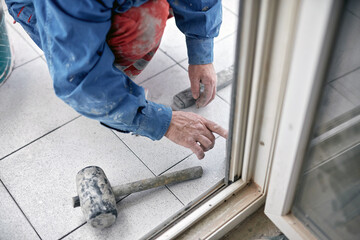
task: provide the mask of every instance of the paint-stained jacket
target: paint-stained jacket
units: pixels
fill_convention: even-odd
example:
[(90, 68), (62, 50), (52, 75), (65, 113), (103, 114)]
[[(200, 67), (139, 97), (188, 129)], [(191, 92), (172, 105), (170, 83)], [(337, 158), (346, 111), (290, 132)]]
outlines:
[[(106, 36), (111, 24), (112, 11), (123, 12), (134, 6), (139, 6), (148, 0), (9, 0), (5, 0), (8, 6), (9, 12), (17, 22), (21, 24), (38, 46), (44, 51), (57, 96), (80, 113), (90, 118), (95, 119), (111, 127), (124, 132), (131, 132), (157, 140), (165, 134), (171, 121), (172, 112), (169, 107), (145, 100), (143, 88), (133, 82), (113, 65), (114, 56), (106, 42)], [(213, 38), (218, 35), (221, 22), (221, 0), (167, 0), (173, 9), (177, 26), (186, 36), (186, 41), (188, 50), (189, 64), (205, 64), (213, 61)]]

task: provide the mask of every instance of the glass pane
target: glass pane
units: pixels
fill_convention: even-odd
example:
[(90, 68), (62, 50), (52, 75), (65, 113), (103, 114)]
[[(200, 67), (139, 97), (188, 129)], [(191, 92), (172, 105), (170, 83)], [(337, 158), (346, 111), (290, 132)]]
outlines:
[(340, 239), (345, 240), (359, 239), (360, 233), (360, 1), (352, 0), (345, 4), (328, 73), (324, 86), (320, 109), (316, 119), (313, 137), (310, 141), (306, 156), (304, 170), (300, 180), (292, 212), (321, 239)]

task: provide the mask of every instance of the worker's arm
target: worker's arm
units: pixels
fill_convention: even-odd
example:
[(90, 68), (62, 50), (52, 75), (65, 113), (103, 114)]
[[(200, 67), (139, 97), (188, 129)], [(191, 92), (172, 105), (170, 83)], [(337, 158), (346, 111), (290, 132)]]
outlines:
[[(56, 94), (64, 101), (84, 116), (100, 121), (113, 128), (126, 132), (131, 132), (148, 137), (154, 140), (160, 139), (166, 133), (173, 113), (169, 107), (145, 100), (143, 88), (135, 84), (124, 74), (113, 66), (114, 56), (106, 42), (106, 36), (110, 27), (112, 10), (114, 1), (85, 1), (62, 0), (55, 1), (34, 0), (35, 13), (29, 23), (36, 23), (36, 27), (39, 32), (40, 44), (45, 54)], [(22, 13), (23, 19), (15, 19), (25, 24), (29, 17)]]
[[(218, 36), (219, 31), (222, 20), (222, 15), (221, 0), (185, 0), (181, 1), (175, 0), (168, 0), (173, 10), (177, 26), (185, 34), (188, 53), (189, 75), (193, 97), (197, 100), (197, 107), (205, 106), (215, 98), (216, 90), (216, 74), (212, 64), (213, 60), (213, 53), (214, 37)], [(200, 83), (204, 84), (204, 91), (200, 96)]]

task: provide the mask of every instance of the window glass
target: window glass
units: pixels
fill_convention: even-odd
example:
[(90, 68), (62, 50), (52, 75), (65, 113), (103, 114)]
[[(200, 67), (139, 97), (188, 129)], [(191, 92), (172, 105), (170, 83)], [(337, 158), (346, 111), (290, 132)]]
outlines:
[(321, 239), (359, 239), (360, 233), (360, 102), (360, 1), (353, 0), (345, 3), (336, 38), (330, 66), (326, 77), (320, 106), (315, 122), (314, 133), (309, 143), (305, 161), (304, 171), (301, 175), (292, 211), (295, 215), (299, 219), (307, 226)]

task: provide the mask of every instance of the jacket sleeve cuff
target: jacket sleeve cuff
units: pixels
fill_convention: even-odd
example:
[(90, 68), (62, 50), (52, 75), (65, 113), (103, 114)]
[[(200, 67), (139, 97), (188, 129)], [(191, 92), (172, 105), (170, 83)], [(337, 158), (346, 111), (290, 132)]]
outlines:
[(133, 133), (140, 135), (145, 136), (153, 140), (160, 140), (164, 136), (168, 129), (172, 118), (172, 111), (170, 107), (160, 104), (155, 103), (148, 100), (146, 107), (142, 109), (142, 117), (140, 121), (139, 128)]
[(202, 39), (192, 38), (187, 36), (186, 39), (187, 48), (188, 54), (188, 59), (190, 60), (187, 62), (191, 65), (208, 64), (213, 62), (213, 38), (206, 38)]

